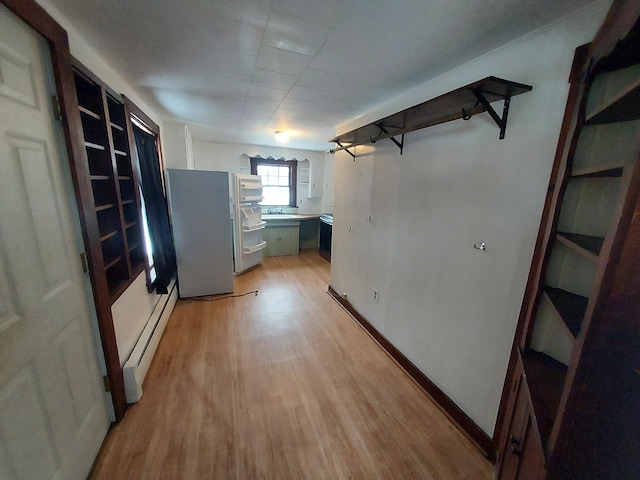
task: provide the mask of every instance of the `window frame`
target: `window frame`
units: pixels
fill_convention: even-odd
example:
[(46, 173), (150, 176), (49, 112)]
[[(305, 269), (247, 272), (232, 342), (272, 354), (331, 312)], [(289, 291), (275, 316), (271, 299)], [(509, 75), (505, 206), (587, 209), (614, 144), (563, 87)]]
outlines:
[[(160, 140), (160, 127), (141, 109), (136, 105), (126, 96), (122, 95), (125, 104), (126, 112), (128, 119), (128, 128), (131, 129), (130, 135), (132, 156), (135, 155), (134, 167), (136, 170), (135, 174), (140, 178), (140, 168), (132, 129), (134, 125), (149, 134), (155, 136), (155, 142), (158, 155), (160, 170), (162, 177), (162, 188), (166, 197), (166, 188), (164, 178), (165, 171)], [(155, 289), (155, 282), (157, 278), (154, 259), (145, 254), (147, 258), (145, 265), (147, 291), (152, 294)], [(146, 211), (144, 211), (144, 199), (140, 190), (141, 206), (141, 220), (146, 223)], [(144, 235), (146, 241), (146, 232)]]
[[(253, 175), (257, 175), (257, 169), (259, 165), (274, 166), (284, 166), (289, 167), (290, 171), (289, 180), (289, 203), (288, 207), (297, 207), (297, 160), (273, 159), (266, 159), (259, 157), (250, 157), (251, 173)], [(275, 205), (278, 206), (286, 206), (284, 205)], [(269, 204), (264, 206), (270, 206)]]

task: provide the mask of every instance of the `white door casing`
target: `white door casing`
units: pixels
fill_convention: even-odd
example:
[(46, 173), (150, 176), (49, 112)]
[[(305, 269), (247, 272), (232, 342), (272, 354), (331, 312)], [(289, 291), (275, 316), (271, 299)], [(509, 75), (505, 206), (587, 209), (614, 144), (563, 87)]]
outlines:
[(92, 324), (92, 307), (88, 302), (79, 255), (83, 249), (78, 224), (78, 215), (61, 127), (54, 118), (50, 98), (55, 92), (48, 43), (0, 5), (0, 479), (85, 479), (109, 426)]

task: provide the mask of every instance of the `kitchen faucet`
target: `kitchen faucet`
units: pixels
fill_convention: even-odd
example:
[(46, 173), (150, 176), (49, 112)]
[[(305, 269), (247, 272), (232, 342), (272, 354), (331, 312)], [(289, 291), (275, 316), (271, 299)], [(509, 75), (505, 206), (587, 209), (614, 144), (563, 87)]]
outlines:
[(273, 208), (269, 208), (267, 212), (269, 214), (282, 214), (282, 208), (280, 207), (275, 208), (275, 207)]

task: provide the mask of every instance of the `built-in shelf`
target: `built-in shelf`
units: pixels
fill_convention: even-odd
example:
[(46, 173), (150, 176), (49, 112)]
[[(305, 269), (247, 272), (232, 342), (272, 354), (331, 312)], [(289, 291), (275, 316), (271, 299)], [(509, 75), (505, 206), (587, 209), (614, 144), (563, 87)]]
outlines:
[(640, 105), (640, 78), (609, 101), (590, 112), (585, 115), (586, 125), (593, 125), (636, 120), (640, 119), (640, 108), (637, 106)]
[(604, 238), (586, 235), (564, 232), (557, 232), (557, 240), (581, 254), (590, 258), (595, 258), (599, 255), (604, 242)]
[(111, 203), (108, 204), (98, 205), (95, 206), (96, 213), (97, 212), (109, 209), (115, 207), (115, 204)]
[(117, 230), (113, 230), (104, 235), (103, 234), (100, 238), (100, 241), (103, 242), (117, 235), (118, 233), (118, 231)]
[(547, 296), (554, 308), (557, 314), (572, 337), (575, 339), (579, 334), (586, 310), (588, 302), (588, 298), (569, 292), (559, 288), (545, 287), (543, 294)]
[(263, 249), (266, 247), (267, 243), (266, 241), (263, 241), (259, 243), (250, 247), (244, 247), (243, 249), (244, 253), (253, 253)]
[(103, 151), (105, 150), (105, 146), (97, 144), (90, 142), (85, 141), (85, 147), (97, 150)]
[(253, 225), (243, 225), (242, 230), (246, 232), (250, 232), (259, 230), (265, 228), (267, 222), (266, 221), (262, 221), (258, 223)]
[(521, 354), (523, 368), (531, 398), (533, 410), (541, 440), (545, 451), (560, 401), (567, 371), (567, 367), (563, 364), (544, 354), (533, 350), (527, 350)]
[(131, 177), (129, 176), (118, 176), (118, 179), (121, 181), (127, 181), (131, 180)]
[(139, 242), (137, 243), (136, 243), (129, 245), (128, 251), (129, 253), (131, 252), (140, 246), (142, 244)]
[(91, 175), (90, 177), (92, 181), (99, 181), (110, 180), (111, 178), (110, 176), (106, 175)]
[(114, 149), (113, 151), (116, 155), (123, 156), (127, 156), (128, 154), (126, 152), (119, 150)]
[(110, 260), (105, 263), (105, 270), (108, 270), (113, 267), (119, 262), (123, 259), (121, 258), (123, 257), (119, 256), (115, 258)]
[(604, 164), (596, 166), (574, 169), (571, 174), (572, 178), (587, 177), (621, 177), (623, 172), (623, 165), (618, 163), (611, 163), (609, 164)]
[(80, 112), (94, 119), (98, 120), (102, 120), (102, 117), (98, 114), (94, 112), (87, 108), (80, 106), (79, 108)]
[[(485, 112), (489, 113), (500, 129), (500, 139), (505, 136), (508, 113), (511, 97), (531, 91), (533, 86), (518, 83), (490, 76), (425, 102), (416, 105), (336, 137), (329, 141), (339, 145), (329, 153), (345, 150), (355, 158), (355, 153), (349, 150), (357, 146), (375, 142), (382, 139), (390, 138), (402, 151), (404, 142), (404, 134), (417, 130), (460, 119), (469, 120), (472, 116)], [(504, 100), (502, 116), (498, 115), (490, 104), (499, 100)], [(393, 137), (402, 136), (400, 142)]]
[(133, 199), (125, 199), (127, 200), (122, 200), (122, 204), (125, 205), (134, 203), (136, 201)]
[(112, 122), (110, 124), (112, 128), (113, 128), (122, 132), (124, 132), (124, 128), (121, 126)]

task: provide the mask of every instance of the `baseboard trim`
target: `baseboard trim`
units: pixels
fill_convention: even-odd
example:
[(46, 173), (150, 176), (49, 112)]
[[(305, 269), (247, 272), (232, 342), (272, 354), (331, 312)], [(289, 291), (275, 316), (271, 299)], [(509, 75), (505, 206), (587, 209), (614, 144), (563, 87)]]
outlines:
[(329, 286), (328, 291), (330, 295), (350, 313), (353, 317), (405, 371), (437, 404), (463, 434), (472, 441), (481, 453), (491, 462), (495, 464), (495, 452), (492, 447), (492, 439), (434, 383), (364, 317), (356, 310), (350, 302)]

